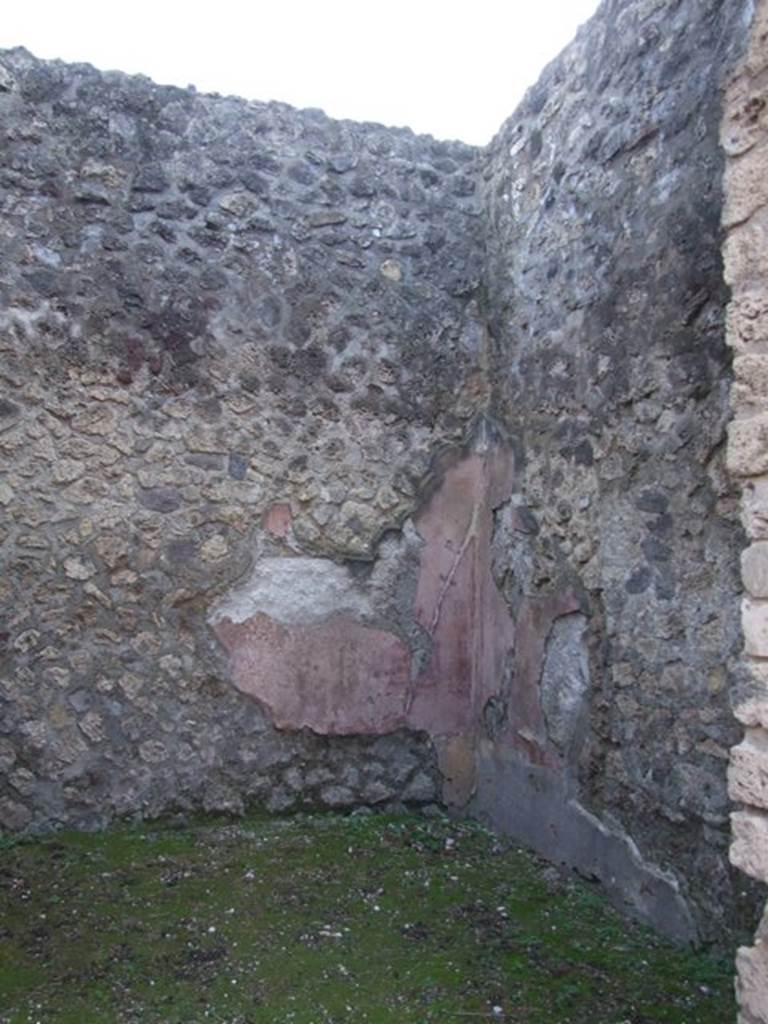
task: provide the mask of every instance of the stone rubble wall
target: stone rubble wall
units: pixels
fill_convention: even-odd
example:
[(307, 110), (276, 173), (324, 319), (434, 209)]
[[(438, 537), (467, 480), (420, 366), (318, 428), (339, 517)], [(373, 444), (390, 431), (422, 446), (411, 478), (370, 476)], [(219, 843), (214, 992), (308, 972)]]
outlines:
[[(0, 537), (0, 828), (97, 827), (116, 817), (182, 810), (435, 804), (473, 814), (605, 884), (617, 903), (683, 941), (717, 941), (752, 924), (756, 887), (728, 865), (727, 750), (739, 739), (728, 696), (741, 677), (738, 499), (724, 464), (730, 371), (724, 337), (719, 127), (724, 76), (741, 55), (751, 14), (750, 0), (606, 0), (485, 151), (373, 125), (331, 121), (324, 114), (159, 86), (145, 79), (37, 60), (22, 49), (0, 53)], [(733, 390), (760, 385), (751, 368)], [(760, 584), (759, 552), (744, 570)], [(756, 433), (742, 447), (761, 459)]]
[[(291, 731), (276, 729), (272, 707), (232, 685), (228, 654), (207, 618), (217, 602), (271, 559), (311, 558), (336, 566), (349, 591), (371, 586), (360, 629), (390, 637), (389, 650), (427, 643), (410, 617), (414, 541), (400, 532), (436, 450), (462, 441), (483, 399), (484, 328), (476, 307), (482, 251), (472, 148), (375, 126), (332, 122), (322, 114), (157, 86), (148, 80), (43, 62), (18, 49), (0, 55), (0, 538), (4, 569), (0, 583), (0, 828), (99, 825), (120, 814), (156, 814), (175, 807), (239, 810), (250, 801), (273, 809), (432, 801), (440, 797), (434, 747), (422, 729), (407, 729), (403, 715), (371, 731), (327, 728), (310, 716)], [(330, 662), (297, 666), (310, 692), (321, 695), (335, 683), (354, 627), (342, 627)], [(320, 606), (328, 573), (309, 586), (305, 604)], [(275, 664), (275, 684), (292, 685), (286, 666)], [(343, 715), (352, 678), (335, 697)]]
[[(731, 390), (732, 421), (728, 439), (728, 468), (741, 487), (741, 515), (748, 545), (741, 555), (743, 655), (739, 684), (733, 693), (733, 711), (746, 730), (743, 740), (732, 749), (729, 776), (730, 797), (741, 807), (732, 814), (731, 862), (760, 883), (768, 883), (768, 177), (768, 2), (761, 0), (756, 7), (746, 56), (728, 85), (721, 137), (727, 159), (724, 179), (725, 277), (732, 290), (727, 315), (727, 340), (733, 351), (734, 384)], [(737, 956), (737, 994), (740, 1006), (739, 1024), (766, 1024), (768, 1020), (768, 914), (764, 915), (752, 947), (741, 947)]]
[(608, 1), (542, 76), (490, 146), (483, 185), (488, 212), (488, 301), (493, 350), (494, 414), (507, 425), (519, 459), (511, 505), (498, 510), (494, 547), (495, 576), (518, 622), (515, 660), (483, 750), (478, 810), (548, 856), (590, 870), (642, 914), (676, 936), (716, 941), (723, 933), (751, 926), (757, 890), (728, 865), (729, 810), (726, 776), (729, 749), (740, 733), (728, 704), (739, 675), (740, 636), (738, 559), (742, 544), (737, 495), (724, 464), (730, 370), (723, 323), (727, 292), (722, 273), (720, 213), (723, 161), (718, 136), (726, 74), (743, 51), (750, 3)]

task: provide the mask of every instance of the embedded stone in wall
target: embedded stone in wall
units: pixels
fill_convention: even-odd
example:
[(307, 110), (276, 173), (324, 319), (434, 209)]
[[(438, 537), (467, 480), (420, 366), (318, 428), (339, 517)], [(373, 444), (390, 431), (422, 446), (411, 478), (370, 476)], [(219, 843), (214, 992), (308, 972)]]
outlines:
[(755, 659), (751, 659), (742, 664), (738, 687), (734, 691), (732, 695), (732, 702), (734, 714), (743, 725), (750, 726), (761, 726), (768, 729), (768, 662)]
[(763, 882), (768, 882), (768, 814), (763, 811), (751, 809), (736, 812), (731, 815), (732, 839), (730, 854), (732, 863), (747, 874)]
[(586, 641), (588, 622), (584, 614), (572, 613), (558, 618), (553, 624), (548, 638), (540, 685), (542, 708), (546, 722), (548, 735), (564, 756), (568, 756), (573, 748), (579, 749), (579, 734), (583, 732), (586, 725), (585, 716), (588, 710), (589, 668)]
[[(742, 571), (742, 579), (746, 590), (755, 598), (768, 598), (768, 541), (754, 543), (742, 553), (741, 563)], [(768, 382), (764, 393), (768, 396)]]
[(758, 657), (768, 657), (768, 601), (756, 600), (746, 596), (742, 603), (742, 625), (744, 636), (746, 654)]
[[(743, 481), (741, 498), (742, 520), (745, 529), (749, 537), (758, 540), (768, 538), (768, 477), (755, 476)], [(768, 309), (765, 316), (768, 322)]]
[(737, 951), (736, 962), (737, 973), (736, 992), (739, 1008), (738, 1024), (764, 1024), (768, 1007), (768, 916), (765, 916), (755, 936), (755, 944), (751, 947), (742, 947)]
[(737, 477), (753, 476), (768, 472), (768, 414), (763, 413), (746, 418), (733, 420), (729, 428), (727, 462), (729, 471)]
[(768, 298), (758, 284), (754, 289), (741, 287), (732, 297), (728, 307), (726, 318), (728, 343), (738, 357), (756, 353), (761, 356), (765, 351), (765, 345), (768, 340), (768, 329), (765, 324), (768, 316)]
[[(732, 154), (736, 158), (732, 171), (729, 175), (729, 186), (724, 197), (723, 216), (723, 227), (731, 228), (748, 220), (763, 207), (768, 206), (768, 182), (765, 177), (765, 167), (768, 162), (768, 142), (762, 139), (742, 154)], [(758, 120), (761, 112), (753, 101), (748, 100), (745, 106), (746, 121)]]
[(748, 729), (742, 742), (731, 750), (731, 760), (729, 770), (729, 789), (731, 797), (735, 800), (748, 805), (768, 809), (768, 731), (758, 728)]

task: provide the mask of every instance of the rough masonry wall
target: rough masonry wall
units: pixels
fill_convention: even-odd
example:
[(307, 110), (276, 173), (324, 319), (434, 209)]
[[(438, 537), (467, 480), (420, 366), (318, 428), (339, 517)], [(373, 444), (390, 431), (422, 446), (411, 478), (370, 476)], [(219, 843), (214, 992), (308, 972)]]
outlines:
[[(724, 249), (726, 279), (731, 288), (726, 337), (733, 351), (735, 383), (730, 394), (734, 417), (729, 429), (728, 465), (741, 486), (741, 516), (748, 543), (741, 560), (743, 589), (742, 618), (744, 649), (739, 684), (733, 695), (734, 714), (746, 728), (744, 739), (732, 750), (729, 777), (731, 797), (741, 806), (732, 816), (731, 861), (744, 872), (764, 884), (768, 881), (768, 634), (768, 380), (768, 4), (763, 0), (756, 7), (747, 53), (728, 87), (721, 139), (726, 156), (724, 224), (727, 233)], [(763, 916), (754, 946), (740, 948), (737, 958), (740, 1024), (768, 1024), (768, 917)]]
[[(499, 385), (493, 405), (516, 439), (520, 468), (512, 505), (498, 510), (494, 552), (496, 577), (518, 620), (518, 647), (499, 721), (485, 745), (477, 809), (552, 857), (590, 869), (672, 934), (717, 939), (725, 926), (751, 921), (749, 886), (728, 867), (727, 750), (739, 734), (728, 708), (740, 650), (738, 556), (742, 543), (736, 498), (726, 472), (724, 453), (729, 371), (722, 319), (727, 297), (720, 258), (721, 158), (718, 137), (724, 77), (743, 47), (750, 3), (607, 1), (570, 47), (546, 72), (493, 142), (483, 184), (489, 208), (489, 307)], [(533, 663), (521, 652), (520, 620), (527, 620)], [(524, 675), (531, 693), (526, 711), (515, 697)]]
[[(0, 827), (95, 824), (124, 813), (157, 813), (175, 806), (238, 809), (251, 800), (277, 810), (301, 805), (352, 806), (400, 799), (424, 803), (439, 797), (433, 744), (401, 711), (411, 682), (408, 658), (431, 641), (413, 622), (415, 537), (400, 530), (416, 506), (416, 490), (438, 449), (461, 440), (484, 400), (483, 329), (476, 306), (482, 250), (472, 148), (373, 126), (332, 122), (321, 114), (155, 86), (149, 80), (42, 62), (19, 49), (0, 55), (0, 440), (2, 524), (0, 735)], [(359, 706), (381, 695), (364, 672), (342, 673), (373, 636), (370, 660), (392, 659), (400, 713), (379, 717), (371, 730), (347, 711), (351, 691)], [(275, 644), (293, 628), (306, 655), (242, 678), (260, 624)], [(270, 599), (234, 624), (211, 616), (230, 590), (258, 577)], [(299, 685), (337, 707), (298, 719), (270, 700), (269, 686)], [(349, 594), (319, 655), (312, 630), (330, 590)], [(305, 591), (289, 628), (272, 598), (292, 582)]]
[(719, 129), (722, 83), (745, 44), (750, 0), (607, 0), (485, 152), (378, 126), (329, 121), (324, 114), (158, 87), (146, 80), (38, 61), (21, 49), (0, 54), (0, 430), (3, 577), (0, 581), (0, 828), (101, 824), (116, 815), (201, 807), (239, 811), (250, 801), (275, 809), (436, 802), (481, 816), (554, 858), (602, 880), (617, 901), (680, 939), (719, 939), (748, 920), (755, 899), (728, 868), (726, 758), (739, 733), (728, 708), (740, 653), (737, 501), (723, 462), (730, 371), (724, 342)]

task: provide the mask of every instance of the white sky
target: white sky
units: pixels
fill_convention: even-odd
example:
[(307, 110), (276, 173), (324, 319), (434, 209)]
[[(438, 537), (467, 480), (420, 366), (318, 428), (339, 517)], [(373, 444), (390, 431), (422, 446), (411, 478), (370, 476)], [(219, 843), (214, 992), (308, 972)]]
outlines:
[(484, 145), (489, 140), (548, 61), (562, 49), (597, 6), (598, 0), (461, 0), (252, 0), (248, 4), (227, 0), (126, 0), (118, 4), (107, 0), (6, 0), (0, 21), (0, 48), (23, 45), (39, 57), (89, 62), (100, 68), (147, 74), (157, 81), (262, 100), (277, 99), (299, 106), (322, 107), (330, 116), (408, 126), (417, 131)]

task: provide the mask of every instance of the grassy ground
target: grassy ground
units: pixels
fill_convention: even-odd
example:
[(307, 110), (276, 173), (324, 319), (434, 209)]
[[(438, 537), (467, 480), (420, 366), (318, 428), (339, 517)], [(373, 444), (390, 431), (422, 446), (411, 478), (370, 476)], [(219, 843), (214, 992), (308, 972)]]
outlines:
[(564, 878), (526, 853), (506, 847), (477, 827), (442, 820), (371, 815), (340, 818), (324, 816), (225, 824), (123, 827), (98, 835), (65, 833), (0, 849), (0, 1024), (135, 1024), (217, 1022), (232, 1024), (352, 1024), (498, 1021), (513, 1024), (726, 1024), (734, 1018), (730, 966), (670, 946), (646, 930), (621, 920), (590, 887)]

